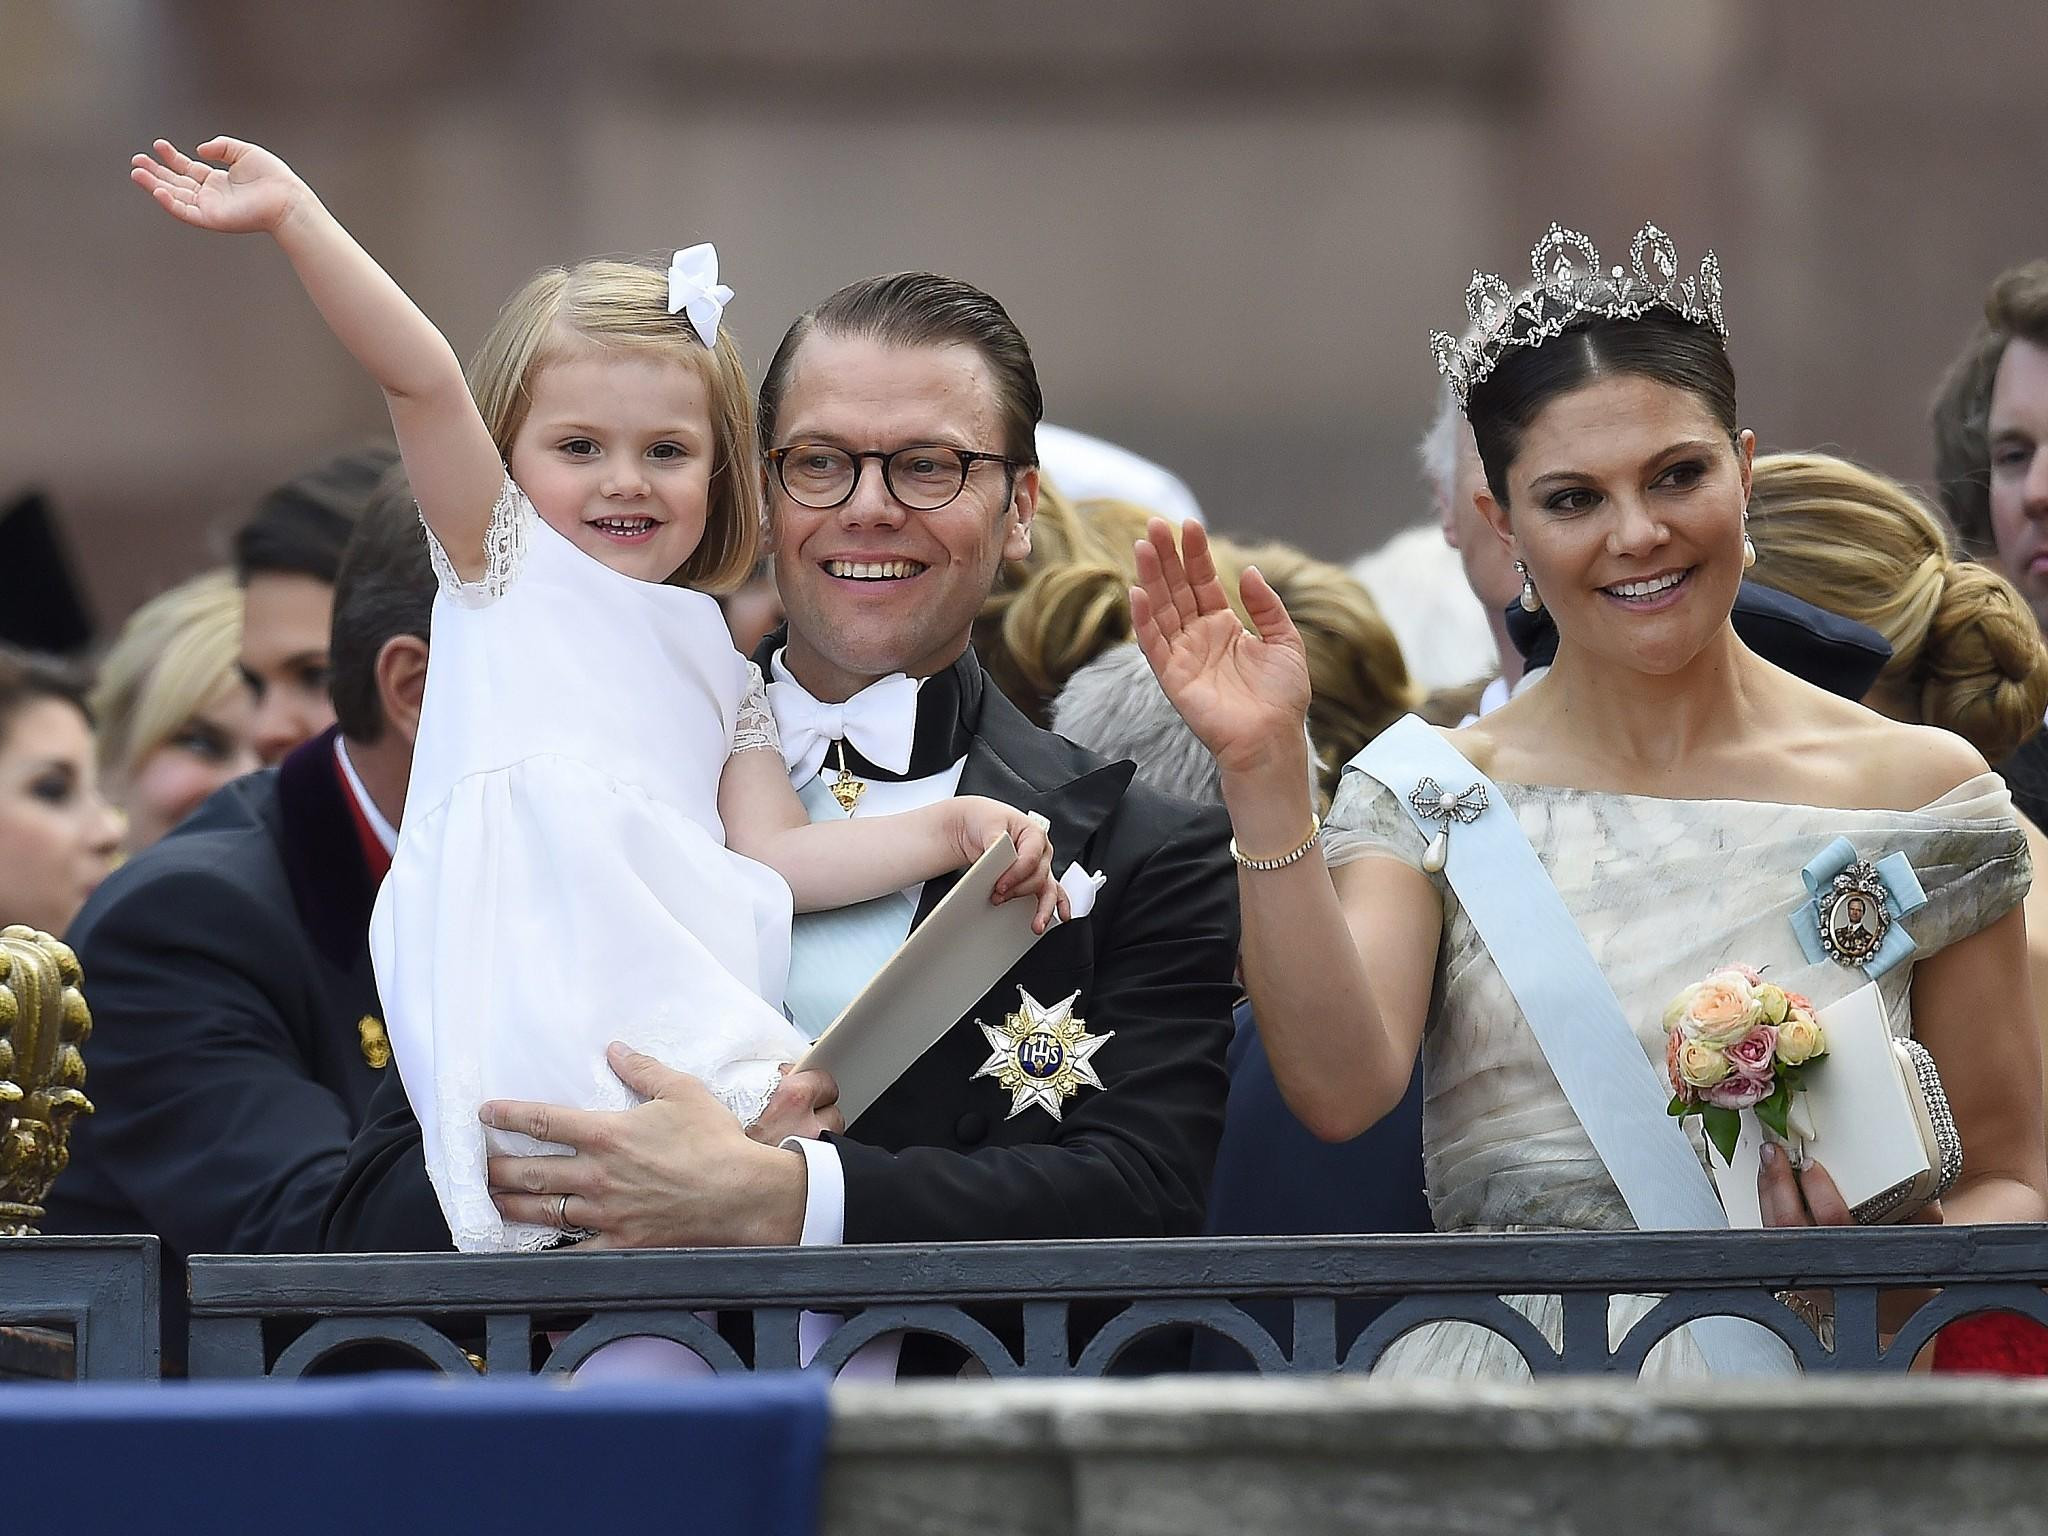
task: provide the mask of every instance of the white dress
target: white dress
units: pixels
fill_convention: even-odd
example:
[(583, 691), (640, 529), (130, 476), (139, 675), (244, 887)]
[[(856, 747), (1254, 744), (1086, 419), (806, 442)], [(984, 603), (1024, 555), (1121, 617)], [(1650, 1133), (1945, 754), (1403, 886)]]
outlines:
[(638, 1100), (606, 1065), (605, 1046), (616, 1038), (702, 1080), (745, 1122), (758, 1114), (778, 1079), (776, 1068), (807, 1046), (780, 1009), (788, 965), (792, 896), (778, 873), (725, 848), (716, 792), (730, 754), (778, 746), (759, 671), (734, 651), (716, 601), (697, 591), (638, 580), (606, 567), (547, 526), (508, 477), (492, 522), (485, 578), (462, 584), (430, 532), (427, 536), (441, 588), (434, 607), (429, 675), (398, 846), (372, 915), (371, 949), (395, 1060), (422, 1129), (426, 1167), (459, 1250), (489, 1251), (546, 1246), (554, 1229), (505, 1224), (487, 1195), (486, 1154), (565, 1150), (480, 1126), (476, 1111), (486, 1099), (525, 1099), (588, 1109), (626, 1109)]
[[(1862, 970), (1805, 960), (1790, 918), (1808, 899), (1801, 868), (1837, 837), (1847, 837), (1864, 859), (1904, 852), (1925, 888), (1927, 905), (1901, 920), (1918, 947), (1912, 959), (1885, 971), (1878, 984), (1895, 1031), (1910, 1035), (1912, 963), (1990, 925), (2020, 901), (2030, 881), (2029, 851), (2002, 780), (1987, 772), (1918, 811), (1846, 810), (1729, 800), (1676, 800), (1514, 784), (1498, 785), (1660, 1074), (1664, 1071), (1663, 1009), (1674, 993), (1724, 964), (1749, 964), (1824, 1007), (1867, 983)], [(1444, 901), (1444, 924), (1423, 1044), (1425, 1173), (1434, 1226), (1455, 1232), (1613, 1230), (1633, 1227), (1619, 1191), (1565, 1097), (1505, 980), (1444, 876), (1429, 875)], [(1329, 817), (1327, 860), (1334, 866), (1365, 855), (1391, 856), (1420, 870), (1426, 839), (1390, 790), (1354, 764), (1343, 777)], [(1427, 1324), (1393, 1343), (1375, 1374), (1468, 1377), (1522, 1376), (1526, 1367), (1506, 1339), (1471, 1323)], [(1706, 1361), (1682, 1329), (1649, 1353), (1644, 1376), (1704, 1375)], [(1551, 1295), (1505, 1298), (1558, 1345), (1561, 1302)], [(1655, 1304), (1654, 1297), (1616, 1297), (1610, 1308), (1610, 1334), (1617, 1339)], [(1705, 1155), (1696, 1122), (1689, 1122), (1696, 1150)]]

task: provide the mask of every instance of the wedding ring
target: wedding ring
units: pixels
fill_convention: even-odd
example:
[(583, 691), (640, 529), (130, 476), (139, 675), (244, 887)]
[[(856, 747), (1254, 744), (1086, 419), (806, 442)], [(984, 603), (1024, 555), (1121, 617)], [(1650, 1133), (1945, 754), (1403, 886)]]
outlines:
[(567, 1217), (567, 1205), (570, 1197), (568, 1193), (562, 1193), (557, 1198), (555, 1208), (553, 1226), (565, 1232), (569, 1230), (569, 1223)]

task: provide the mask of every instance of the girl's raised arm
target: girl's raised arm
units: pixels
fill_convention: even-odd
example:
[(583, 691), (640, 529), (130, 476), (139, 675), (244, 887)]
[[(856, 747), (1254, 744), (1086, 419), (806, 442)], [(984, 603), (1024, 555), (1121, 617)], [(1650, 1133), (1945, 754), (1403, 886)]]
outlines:
[(497, 450), (473, 402), (456, 355), (436, 327), (320, 203), (310, 187), (277, 156), (252, 143), (217, 136), (189, 157), (165, 140), (156, 140), (154, 155), (136, 154), (130, 177), (171, 214), (197, 227), (224, 233), (268, 233), (282, 246), (310, 297), (339, 340), (383, 389), (412, 490), (428, 523), (464, 579), (480, 577), (485, 566), (484, 538), (505, 472)]

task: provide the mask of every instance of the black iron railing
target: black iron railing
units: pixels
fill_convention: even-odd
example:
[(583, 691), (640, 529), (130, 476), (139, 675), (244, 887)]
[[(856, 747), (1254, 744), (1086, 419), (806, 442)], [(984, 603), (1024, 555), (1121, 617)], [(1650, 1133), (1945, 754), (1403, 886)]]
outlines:
[(0, 1237), (0, 1372), (31, 1376), (67, 1375), (82, 1380), (149, 1380), (159, 1375), (159, 1247), (155, 1237)]
[[(994, 1377), (1105, 1375), (1141, 1338), (1178, 1329), (1219, 1334), (1265, 1373), (1366, 1371), (1395, 1339), (1428, 1322), (1459, 1319), (1498, 1332), (1537, 1373), (1636, 1373), (1652, 1346), (1688, 1321), (1713, 1314), (1749, 1318), (1781, 1336), (1808, 1372), (1902, 1370), (1942, 1326), (1971, 1313), (2005, 1309), (2048, 1325), (2048, 1226), (1748, 1232), (1470, 1235), (1130, 1241), (492, 1256), (382, 1255), (194, 1258), (190, 1267), (192, 1375), (293, 1378), (370, 1347), (455, 1372), (567, 1372), (614, 1339), (647, 1334), (683, 1343), (721, 1372), (792, 1368), (798, 1361), (799, 1315), (808, 1308), (846, 1316), (815, 1362), (831, 1370), (879, 1335), (904, 1331), (948, 1338)], [(1836, 1321), (1831, 1348), (1776, 1293), (1831, 1290)], [(1880, 1292), (1938, 1286), (1890, 1341), (1879, 1335)], [(1502, 1297), (1546, 1293), (1562, 1299), (1561, 1348)], [(1627, 1294), (1663, 1297), (1622, 1338), (1609, 1340), (1608, 1298)], [(1383, 1306), (1359, 1331), (1339, 1327), (1340, 1303)], [(747, 1327), (721, 1329), (714, 1314), (745, 1314)]]

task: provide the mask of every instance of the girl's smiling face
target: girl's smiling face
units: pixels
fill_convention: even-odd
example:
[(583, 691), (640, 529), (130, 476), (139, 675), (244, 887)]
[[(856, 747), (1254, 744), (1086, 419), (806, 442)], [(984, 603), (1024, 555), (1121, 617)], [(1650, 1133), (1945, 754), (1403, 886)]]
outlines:
[(539, 367), (531, 383), (531, 403), (508, 454), (510, 472), (546, 523), (592, 557), (627, 575), (651, 582), (665, 581), (689, 559), (703, 537), (716, 454), (707, 383), (703, 373), (685, 363), (648, 355), (583, 347)]

